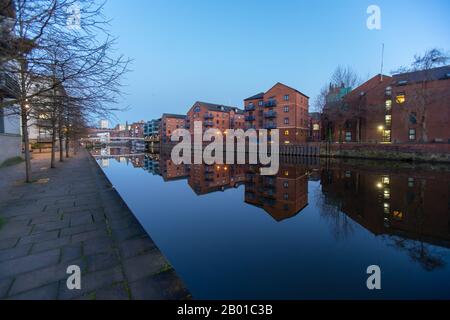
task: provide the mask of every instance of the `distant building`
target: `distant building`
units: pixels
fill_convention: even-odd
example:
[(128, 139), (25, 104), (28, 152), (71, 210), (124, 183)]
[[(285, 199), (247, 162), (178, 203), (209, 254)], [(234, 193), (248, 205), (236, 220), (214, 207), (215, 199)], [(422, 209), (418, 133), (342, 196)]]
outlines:
[(187, 113), (186, 122), (186, 128), (190, 130), (192, 135), (194, 132), (194, 123), (198, 121), (202, 122), (203, 131), (210, 129), (218, 129), (224, 134), (229, 129), (245, 129), (245, 116), (243, 110), (236, 107), (228, 106), (217, 104), (197, 101)]
[(280, 129), (280, 144), (295, 144), (307, 141), (309, 122), (308, 112), (309, 106), (309, 97), (297, 90), (281, 83), (277, 83), (270, 89), (266, 92), (257, 94), (244, 100), (246, 129), (265, 129), (269, 130)]
[(139, 138), (143, 138), (144, 136), (144, 127), (145, 123), (143, 120), (138, 122), (133, 123), (128, 127), (130, 127), (129, 132), (130, 130), (130, 137)]
[(102, 129), (107, 129), (109, 128), (109, 124), (108, 120), (100, 120), (99, 123), (99, 128)]
[(309, 131), (308, 140), (311, 141), (315, 141), (317, 142), (322, 140), (321, 132), (322, 128), (321, 113), (317, 112), (312, 112), (314, 113), (309, 113)]
[(159, 138), (160, 131), (161, 119), (156, 119), (149, 121), (144, 124), (144, 137), (150, 137)]
[(159, 131), (160, 131), (160, 138), (162, 143), (167, 143), (171, 141), (171, 136), (174, 131), (185, 127), (186, 116), (185, 115), (173, 114), (163, 114), (161, 119), (161, 123)]

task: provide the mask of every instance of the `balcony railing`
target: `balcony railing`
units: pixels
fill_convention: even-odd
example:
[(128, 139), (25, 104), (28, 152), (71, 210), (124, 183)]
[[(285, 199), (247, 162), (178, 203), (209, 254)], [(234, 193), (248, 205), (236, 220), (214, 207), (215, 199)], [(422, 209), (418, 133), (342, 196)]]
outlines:
[(204, 117), (204, 119), (214, 119), (214, 115), (210, 114), (205, 114)]
[(255, 121), (255, 119), (256, 119), (254, 115), (250, 115), (245, 117), (245, 121)]
[(266, 107), (276, 107), (277, 105), (277, 104), (276, 100), (270, 100), (264, 103), (265, 108)]
[(270, 130), (277, 129), (277, 128), (276, 124), (266, 124), (265, 126), (264, 124), (264, 129)]
[(277, 116), (277, 112), (273, 111), (268, 111), (270, 112), (267, 112), (264, 114), (265, 118), (275, 118)]
[(251, 104), (253, 105), (249, 105), (245, 106), (245, 111), (254, 111), (256, 109), (255, 105)]
[(212, 121), (204, 121), (204, 126), (206, 127), (210, 127), (214, 126), (214, 122)]
[(20, 89), (18, 82), (10, 75), (4, 72), (0, 72), (0, 92), (4, 92), (6, 97), (11, 98), (16, 98), (19, 93)]

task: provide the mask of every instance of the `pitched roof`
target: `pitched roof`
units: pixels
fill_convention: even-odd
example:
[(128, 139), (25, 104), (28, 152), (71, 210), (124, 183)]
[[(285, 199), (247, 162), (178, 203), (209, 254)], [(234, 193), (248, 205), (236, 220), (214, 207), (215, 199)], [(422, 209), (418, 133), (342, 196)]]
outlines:
[(242, 111), (242, 110), (236, 107), (231, 106), (227, 106), (218, 104), (204, 102), (198, 101), (194, 104), (194, 106), (200, 104), (204, 106), (210, 111), (228, 112), (235, 111), (233, 112), (238, 112)]
[(269, 89), (266, 93), (274, 88), (275, 86), (280, 85), (292, 90), (300, 94), (309, 99), (310, 97), (308, 96), (296, 89), (286, 85), (280, 82), (277, 82), (273, 87)]
[(262, 93), (259, 93), (246, 99), (243, 100), (245, 101), (260, 99), (263, 99), (264, 97), (264, 92), (260, 92)]
[(164, 113), (162, 116), (165, 117), (174, 118), (181, 119), (185, 119), (186, 117), (185, 115), (175, 114)]
[(450, 79), (450, 65), (448, 66), (439, 67), (426, 70), (422, 70), (411, 72), (404, 73), (393, 75), (394, 83), (397, 84), (404, 81), (412, 83), (426, 81), (432, 81), (444, 79)]

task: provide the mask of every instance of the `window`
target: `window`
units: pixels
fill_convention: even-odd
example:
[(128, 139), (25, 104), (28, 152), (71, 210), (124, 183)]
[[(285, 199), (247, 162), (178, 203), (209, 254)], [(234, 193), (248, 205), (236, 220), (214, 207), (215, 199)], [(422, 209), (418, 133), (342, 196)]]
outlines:
[(387, 100), (386, 103), (386, 111), (389, 111), (387, 112), (391, 111), (392, 107), (392, 100)]
[(392, 94), (392, 87), (388, 86), (386, 89), (386, 94), (387, 96), (391, 96)]
[(289, 118), (285, 118), (284, 120), (284, 124), (288, 125), (289, 123)]
[(286, 192), (283, 196), (284, 200), (288, 200), (289, 198), (289, 196)]
[(320, 129), (320, 125), (318, 124), (314, 124), (313, 127), (314, 132), (315, 131), (319, 131)]
[(284, 133), (285, 136), (289, 136), (289, 130), (285, 130)]
[(346, 132), (345, 135), (345, 141), (347, 142), (351, 142), (352, 140), (352, 132)]
[(263, 101), (259, 101), (258, 104), (259, 106), (263, 106)]
[(287, 113), (289, 112), (289, 107), (287, 106), (284, 107), (284, 112)]
[(415, 179), (413, 178), (408, 178), (408, 186), (409, 188), (413, 188), (414, 187)]
[(416, 140), (416, 129), (409, 129), (409, 140), (412, 141)]
[(396, 98), (396, 103), (398, 104), (402, 104), (406, 101), (406, 97), (404, 93), (401, 93), (397, 95)]
[(417, 114), (414, 112), (413, 111), (410, 115), (409, 120), (411, 124), (417, 124)]
[(390, 115), (386, 115), (385, 118), (385, 123), (387, 127), (390, 127), (392, 124), (392, 116)]
[(289, 95), (285, 95), (284, 97), (284, 101), (289, 101)]
[(391, 142), (391, 130), (384, 130), (383, 133), (383, 142)]
[(200, 112), (200, 108), (198, 105), (196, 108), (195, 106), (194, 112)]
[(288, 188), (289, 186), (289, 182), (284, 182), (283, 186), (285, 187), (283, 188)]

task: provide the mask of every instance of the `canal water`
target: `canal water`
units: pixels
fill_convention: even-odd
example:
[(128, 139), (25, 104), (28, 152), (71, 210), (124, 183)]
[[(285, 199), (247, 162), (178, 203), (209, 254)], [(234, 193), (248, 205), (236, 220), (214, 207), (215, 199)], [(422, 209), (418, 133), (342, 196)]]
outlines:
[[(349, 160), (343, 161), (327, 161), (320, 159), (282, 158), (278, 175), (268, 177), (260, 176), (258, 166), (209, 166), (203, 165), (175, 166), (166, 154), (143, 154), (132, 156), (120, 156), (122, 152), (116, 150), (113, 157), (109, 151), (98, 158), (98, 162), (114, 186), (190, 290), (195, 299), (422, 299), (450, 298), (450, 168), (445, 166), (415, 166), (405, 163)], [(366, 282), (368, 278), (367, 267), (377, 265), (381, 270), (381, 290), (368, 290)]]

